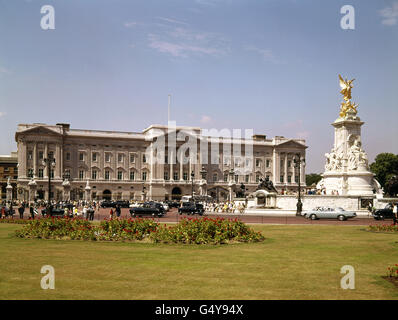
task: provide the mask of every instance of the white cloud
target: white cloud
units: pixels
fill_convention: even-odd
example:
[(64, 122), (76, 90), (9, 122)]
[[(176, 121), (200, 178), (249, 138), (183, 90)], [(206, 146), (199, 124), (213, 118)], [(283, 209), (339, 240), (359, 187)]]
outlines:
[(379, 11), (380, 16), (383, 18), (381, 22), (383, 25), (392, 26), (397, 24), (398, 20), (398, 1), (396, 2), (394, 2), (391, 7), (386, 7)]
[(188, 25), (186, 22), (184, 22), (174, 19), (163, 17), (157, 17), (158, 19), (171, 23), (177, 24)]
[(6, 112), (0, 112), (0, 118), (5, 116), (6, 114)]
[(259, 48), (255, 46), (251, 45), (248, 45), (244, 47), (245, 50), (250, 51), (256, 52), (257, 54), (261, 55), (264, 61), (270, 62), (276, 64), (278, 64), (283, 63), (280, 60), (275, 57), (272, 51), (273, 50)]
[(125, 22), (124, 25), (126, 28), (130, 28), (135, 26), (139, 23), (135, 22)]
[(205, 115), (204, 114), (201, 118), (200, 122), (203, 124), (207, 124), (211, 122), (212, 120), (213, 119), (209, 116)]
[(148, 34), (149, 47), (157, 50), (160, 52), (169, 54), (175, 57), (182, 57), (186, 58), (192, 54), (201, 55), (219, 56), (226, 53), (226, 42), (220, 35), (209, 33), (199, 33), (180, 27), (178, 28), (173, 28), (172, 30), (162, 31), (161, 34)]

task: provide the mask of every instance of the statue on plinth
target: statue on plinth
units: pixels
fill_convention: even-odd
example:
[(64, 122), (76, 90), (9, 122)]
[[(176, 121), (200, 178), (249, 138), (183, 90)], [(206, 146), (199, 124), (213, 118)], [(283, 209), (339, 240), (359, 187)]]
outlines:
[(266, 190), (270, 192), (274, 192), (277, 193), (277, 191), (273, 184), (273, 182), (267, 177), (264, 179), (260, 178), (259, 183), (256, 189), (257, 190)]
[(354, 103), (351, 102), (351, 89), (353, 88), (352, 83), (355, 79), (349, 80), (344, 80), (339, 74), (340, 86), (342, 90), (340, 92), (343, 96), (343, 100), (345, 101), (341, 103), (341, 107), (340, 112), (339, 114), (341, 118), (345, 118), (347, 115), (356, 116), (357, 112), (357, 109), (358, 105)]

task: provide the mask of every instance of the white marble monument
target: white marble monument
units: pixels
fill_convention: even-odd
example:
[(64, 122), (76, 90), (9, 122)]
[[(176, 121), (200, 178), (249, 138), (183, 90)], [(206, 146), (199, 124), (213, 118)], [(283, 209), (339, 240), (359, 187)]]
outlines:
[(361, 127), (364, 123), (357, 115), (357, 105), (351, 102), (351, 89), (353, 80), (343, 80), (339, 74), (341, 91), (344, 100), (341, 104), (341, 108), (339, 116), (332, 124), (335, 129), (334, 140), (334, 145), (330, 153), (325, 154), (326, 158), (325, 171), (323, 174), (323, 179), (318, 183), (317, 188), (322, 190), (328, 195), (368, 196), (374, 195), (374, 193), (382, 193), (379, 183), (374, 178), (374, 174), (369, 170), (368, 157), (362, 146), (361, 135)]

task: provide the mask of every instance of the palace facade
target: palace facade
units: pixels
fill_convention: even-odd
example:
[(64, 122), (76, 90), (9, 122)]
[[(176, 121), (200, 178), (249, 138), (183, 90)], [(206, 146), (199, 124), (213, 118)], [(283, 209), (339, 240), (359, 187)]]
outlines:
[[(51, 179), (51, 198), (57, 200), (77, 200), (82, 199), (93, 200), (110, 199), (133, 200), (157, 200), (178, 199), (184, 195), (209, 195), (220, 201), (233, 198), (243, 182), (248, 192), (255, 191), (260, 179), (268, 177), (279, 191), (297, 190), (299, 178), (305, 187), (305, 166), (303, 162), (299, 171), (294, 162), (294, 157), (298, 154), (303, 158), (307, 147), (303, 139), (290, 139), (279, 136), (269, 139), (264, 135), (254, 135), (249, 138), (230, 139), (203, 135), (203, 129), (196, 127), (170, 127), (162, 125), (152, 125), (141, 132), (125, 132), (71, 129), (69, 124), (50, 125), (38, 123), (32, 124), (19, 124), (15, 136), (18, 149), (18, 198), (22, 200), (47, 199), (49, 175)], [(188, 139), (196, 143), (197, 150), (186, 149)], [(164, 153), (158, 148), (162, 137), (164, 142)], [(56, 160), (52, 163), (42, 161), (49, 158)], [(173, 142), (170, 138), (171, 134), (179, 138)], [(181, 137), (182, 131), (186, 135)]]

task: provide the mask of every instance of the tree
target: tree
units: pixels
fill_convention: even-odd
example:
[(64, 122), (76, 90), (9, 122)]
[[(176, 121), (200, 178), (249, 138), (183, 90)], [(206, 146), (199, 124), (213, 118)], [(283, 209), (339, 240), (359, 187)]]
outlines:
[(394, 176), (390, 176), (385, 184), (384, 189), (387, 194), (394, 197), (395, 196), (398, 194), (398, 176), (396, 175), (392, 175)]
[(318, 174), (314, 173), (310, 173), (312, 174), (307, 174), (306, 177), (306, 184), (307, 186), (311, 186), (313, 184), (317, 184), (322, 178), (322, 176)]
[(370, 165), (370, 169), (376, 176), (377, 180), (383, 188), (384, 188), (387, 181), (393, 176), (398, 174), (398, 156), (391, 153), (381, 153), (376, 156), (375, 161)]

